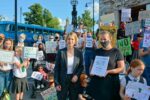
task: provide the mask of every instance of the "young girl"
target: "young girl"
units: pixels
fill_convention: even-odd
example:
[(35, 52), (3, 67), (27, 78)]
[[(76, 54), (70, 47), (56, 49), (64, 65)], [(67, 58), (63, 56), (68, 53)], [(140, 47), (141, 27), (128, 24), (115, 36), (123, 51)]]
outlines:
[(24, 92), (28, 89), (27, 78), (26, 80), (27, 73), (26, 69), (28, 68), (29, 64), (29, 59), (24, 60), (21, 58), (22, 52), (22, 48), (17, 46), (15, 49), (14, 65), (13, 71), (14, 77), (13, 85), (12, 89), (13, 87), (12, 92), (15, 93), (16, 93), (16, 100), (23, 100), (23, 98)]
[(38, 72), (40, 72), (43, 76), (42, 80), (38, 81), (40, 80), (36, 80), (37, 85), (37, 89), (44, 88), (46, 85), (46, 81), (48, 77), (47, 73), (45, 72), (43, 66), (42, 65), (38, 65)]
[(121, 80), (120, 95), (122, 99), (123, 100), (136, 100), (131, 98), (130, 98), (126, 95), (125, 94), (125, 89), (129, 81), (134, 81), (139, 82), (145, 84), (147, 84), (146, 80), (141, 76), (143, 72), (145, 67), (144, 63), (140, 60), (138, 59), (134, 59), (136, 60), (131, 61), (130, 66), (127, 72), (127, 76), (126, 76), (123, 78)]
[(87, 93), (88, 79), (88, 76), (87, 75), (83, 73), (83, 74), (80, 75), (80, 87), (78, 96), (78, 100), (93, 100), (95, 99), (91, 99), (93, 98), (88, 94)]

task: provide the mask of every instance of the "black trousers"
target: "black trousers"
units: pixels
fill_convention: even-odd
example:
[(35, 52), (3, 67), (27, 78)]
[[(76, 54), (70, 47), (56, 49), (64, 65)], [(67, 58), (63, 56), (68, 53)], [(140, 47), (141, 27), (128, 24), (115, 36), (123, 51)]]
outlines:
[(79, 86), (79, 82), (73, 83), (71, 82), (72, 76), (73, 75), (67, 75), (67, 77), (64, 85), (61, 85), (61, 91), (59, 91), (57, 92), (58, 100), (67, 100), (68, 97), (69, 99), (70, 100), (78, 100), (78, 94)]

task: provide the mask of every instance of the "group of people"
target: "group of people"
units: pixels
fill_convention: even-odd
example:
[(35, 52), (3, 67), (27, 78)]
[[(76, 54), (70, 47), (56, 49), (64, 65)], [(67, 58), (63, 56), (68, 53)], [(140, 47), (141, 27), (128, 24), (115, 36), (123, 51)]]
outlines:
[[(31, 65), (33, 71), (38, 71), (43, 75), (43, 79), (41, 81), (35, 80), (36, 89), (44, 88), (48, 84), (49, 87), (53, 82), (53, 86), (55, 86), (57, 93), (58, 100), (68, 100), (66, 99), (73, 100), (134, 100), (134, 99), (125, 94), (126, 88), (128, 81), (133, 81), (135, 80), (146, 85), (150, 85), (149, 65), (150, 55), (150, 48), (143, 48), (142, 43), (142, 36), (138, 35), (136, 40), (131, 43), (132, 47), (136, 50), (138, 50), (139, 58), (134, 57), (131, 61), (129, 68), (125, 70), (125, 59), (121, 51), (116, 47), (112, 45), (113, 38), (111, 33), (107, 31), (100, 31), (97, 35), (97, 37), (93, 37), (92, 32), (83, 32), (79, 31), (72, 32), (65, 34), (62, 38), (57, 34), (54, 40), (54, 36), (49, 36), (49, 41), (56, 41), (58, 46), (56, 49), (58, 54), (47, 54), (45, 51), (45, 45), (42, 40), (42, 36), (39, 36), (37, 42), (32, 45), (38, 48), (38, 52), (42, 52), (42, 57), (35, 59), (23, 59), (21, 55), (22, 55), (22, 49), (25, 45), (24, 46), (25, 35), (21, 35), (18, 43), (14, 50), (15, 51), (15, 55), (13, 63), (8, 63), (0, 62), (0, 95), (2, 95), (3, 91), (10, 88), (10, 82), (14, 83), (13, 84), (13, 93), (16, 93), (16, 100), (22, 100), (25, 91), (28, 90), (28, 83), (26, 78), (27, 76), (27, 68)], [(94, 67), (93, 64), (96, 56), (109, 57), (108, 64), (105, 76), (99, 76), (91, 73), (92, 68)], [(1, 49), (8, 51), (13, 51), (13, 41), (10, 39), (3, 39), (5, 38), (3, 34), (0, 34), (0, 45)], [(66, 45), (63, 49), (59, 49), (59, 41), (62, 39), (66, 41)], [(119, 74), (124, 72), (125, 76), (121, 79), (119, 78)], [(52, 77), (49, 77), (54, 81), (46, 82), (48, 76)], [(51, 73), (50, 75), (47, 73)]]

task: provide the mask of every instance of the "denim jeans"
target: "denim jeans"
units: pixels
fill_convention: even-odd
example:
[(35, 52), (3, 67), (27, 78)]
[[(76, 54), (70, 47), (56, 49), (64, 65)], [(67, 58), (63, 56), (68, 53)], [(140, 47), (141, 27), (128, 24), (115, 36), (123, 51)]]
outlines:
[(10, 76), (10, 71), (6, 72), (4, 72), (0, 71), (0, 97), (2, 94), (4, 89), (9, 89), (10, 79), (11, 81)]
[(90, 73), (90, 66), (92, 65), (94, 58), (94, 53), (93, 49), (88, 49), (86, 51), (85, 49), (84, 58), (85, 71), (88, 76)]

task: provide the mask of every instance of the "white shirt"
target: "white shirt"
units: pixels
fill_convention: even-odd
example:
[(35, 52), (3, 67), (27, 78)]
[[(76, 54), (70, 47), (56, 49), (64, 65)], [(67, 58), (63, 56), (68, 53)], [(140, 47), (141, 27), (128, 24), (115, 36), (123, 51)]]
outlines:
[[(18, 68), (15, 64), (13, 70), (13, 75), (18, 78), (23, 78), (27, 76), (27, 72), (25, 67), (24, 69), (24, 71), (23, 73), (22, 68)], [(18, 57), (14, 57), (14, 63), (17, 63), (15, 62), (20, 63), (20, 59)]]
[(70, 57), (68, 57), (67, 64), (67, 74), (72, 74), (73, 72), (73, 66), (74, 60), (74, 56)]
[(12, 68), (12, 64), (9, 64), (7, 63), (2, 66), (0, 66), (0, 70), (5, 71), (11, 70)]
[[(135, 78), (135, 77), (130, 74), (128, 76), (132, 82), (133, 81), (136, 79), (138, 83), (140, 81), (140, 77)], [(121, 85), (124, 87), (126, 87), (127, 83), (126, 85), (126, 78), (124, 76), (121, 80)], [(144, 84), (148, 85), (147, 84), (147, 83), (145, 79), (143, 77), (144, 81)]]

